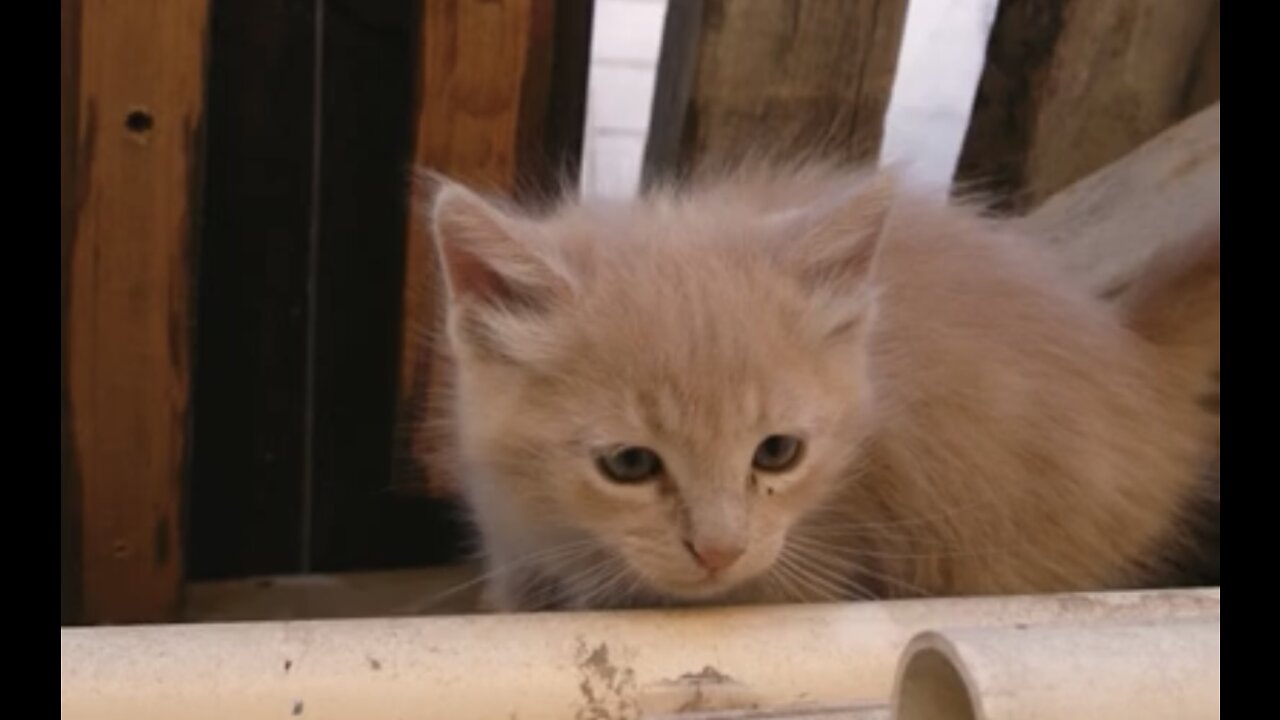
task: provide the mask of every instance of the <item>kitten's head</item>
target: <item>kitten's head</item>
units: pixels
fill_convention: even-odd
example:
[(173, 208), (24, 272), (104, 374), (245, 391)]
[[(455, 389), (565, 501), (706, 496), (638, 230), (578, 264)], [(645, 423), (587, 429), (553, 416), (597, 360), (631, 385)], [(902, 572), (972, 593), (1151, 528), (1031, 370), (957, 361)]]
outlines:
[(472, 503), (497, 503), (494, 514), (553, 537), (583, 537), (626, 564), (628, 574), (643, 590), (676, 600), (713, 598), (769, 571), (784, 546), (789, 528), (836, 489), (872, 400), (866, 376), (866, 335), (875, 307), (873, 268), (892, 193), (887, 177), (874, 177), (848, 185), (796, 182), (790, 192), (756, 193), (750, 185), (718, 185), (683, 193), (665, 192), (627, 203), (571, 203), (537, 216), (489, 201), (460, 186), (444, 183), (433, 202), (434, 233), (448, 293), (448, 337), (456, 368), (454, 421)]

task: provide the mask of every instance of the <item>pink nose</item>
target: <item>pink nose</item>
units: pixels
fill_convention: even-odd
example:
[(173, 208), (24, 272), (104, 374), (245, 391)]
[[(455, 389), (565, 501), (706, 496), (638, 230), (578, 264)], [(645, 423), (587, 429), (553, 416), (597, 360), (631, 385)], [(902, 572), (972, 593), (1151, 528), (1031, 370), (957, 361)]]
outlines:
[(738, 546), (730, 546), (714, 544), (685, 543), (687, 547), (700, 566), (713, 573), (727, 568), (743, 555), (745, 548)]

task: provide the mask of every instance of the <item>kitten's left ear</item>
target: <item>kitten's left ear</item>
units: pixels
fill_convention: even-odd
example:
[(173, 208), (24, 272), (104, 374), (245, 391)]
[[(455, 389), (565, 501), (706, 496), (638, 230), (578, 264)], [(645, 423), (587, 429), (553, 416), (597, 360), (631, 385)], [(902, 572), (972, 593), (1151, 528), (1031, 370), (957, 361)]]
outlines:
[(875, 175), (841, 196), (827, 200), (808, 210), (810, 218), (799, 239), (791, 245), (792, 259), (804, 282), (814, 289), (857, 290), (871, 283), (876, 262), (898, 187), (897, 172), (892, 170), (881, 170)]
[(898, 188), (897, 172), (883, 169), (875, 175), (836, 197), (828, 198), (800, 211), (801, 217), (796, 223), (792, 241), (785, 243), (783, 260), (792, 270), (813, 301), (818, 332), (831, 339), (858, 337), (873, 313), (876, 293), (875, 269)]
[(533, 361), (554, 345), (546, 319), (550, 310), (571, 297), (574, 284), (563, 256), (535, 221), (456, 184), (438, 177), (431, 179), (438, 185), (431, 206), (432, 231), (446, 289), (449, 336), (456, 352), (465, 352), (496, 361), (522, 363)]
[(568, 276), (551, 247), (539, 246), (532, 224), (464, 187), (438, 176), (430, 176), (430, 182), (435, 185), (431, 207), (433, 234), (451, 304), (516, 307), (535, 307), (568, 289)]

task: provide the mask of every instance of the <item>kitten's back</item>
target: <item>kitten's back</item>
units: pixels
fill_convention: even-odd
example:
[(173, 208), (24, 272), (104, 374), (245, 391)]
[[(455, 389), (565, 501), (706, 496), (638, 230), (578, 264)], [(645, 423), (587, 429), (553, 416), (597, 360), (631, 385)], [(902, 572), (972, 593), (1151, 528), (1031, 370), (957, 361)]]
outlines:
[[(939, 592), (1039, 591), (1134, 584), (1156, 577), (1165, 556), (1181, 541), (1185, 514), (1201, 487), (1201, 472), (1216, 440), (1217, 421), (1198, 402), (1217, 360), (1220, 268), (1217, 233), (1197, 238), (1156, 260), (1119, 307), (1089, 297), (1025, 237), (1005, 236), (999, 226), (968, 211), (906, 196), (900, 199), (885, 238), (879, 268), (882, 291), (873, 365), (883, 424), (867, 457), (868, 469), (888, 479), (854, 486), (851, 503), (872, 508), (866, 522), (883, 522), (885, 512), (904, 522), (926, 517), (935, 519), (912, 532), (916, 541), (884, 540), (906, 556), (928, 546), (949, 548), (958, 555), (953, 561), (883, 561), (893, 575)], [(1005, 561), (995, 563), (991, 551), (1005, 554)]]

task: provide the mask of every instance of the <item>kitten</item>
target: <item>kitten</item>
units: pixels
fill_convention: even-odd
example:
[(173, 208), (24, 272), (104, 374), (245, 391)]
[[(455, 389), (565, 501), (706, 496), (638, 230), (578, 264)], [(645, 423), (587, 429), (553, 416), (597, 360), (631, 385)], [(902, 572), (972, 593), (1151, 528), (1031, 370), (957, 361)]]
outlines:
[(653, 191), (634, 201), (567, 201), (541, 212), (517, 209), (441, 179), (430, 211), (445, 284), (451, 398), (445, 421), (459, 484), (479, 530), (488, 569), (487, 602), (501, 611), (725, 602), (808, 601), (923, 595), (1041, 592), (1132, 586), (1154, 581), (1176, 541), (1219, 433), (1217, 418), (1196, 404), (1219, 360), (1220, 246), (1216, 229), (1159, 260), (1124, 300), (1109, 306), (1085, 294), (1036, 253), (1037, 244), (968, 209), (915, 195), (888, 173), (810, 166), (765, 168)]

